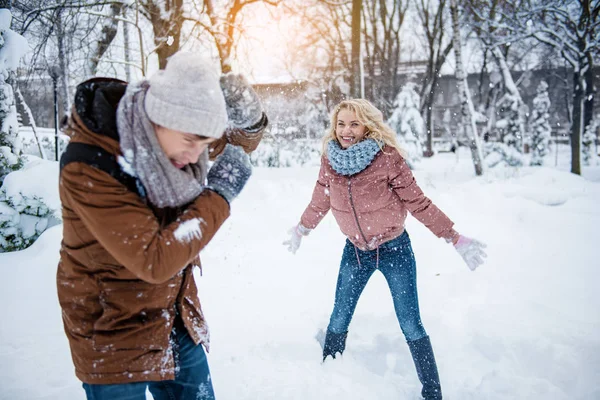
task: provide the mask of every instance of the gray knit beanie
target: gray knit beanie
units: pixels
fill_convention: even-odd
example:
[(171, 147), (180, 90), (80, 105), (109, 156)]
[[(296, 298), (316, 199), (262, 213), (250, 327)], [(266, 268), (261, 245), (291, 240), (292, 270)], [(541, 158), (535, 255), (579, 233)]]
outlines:
[(145, 99), (145, 109), (149, 118), (154, 123), (175, 130), (213, 138), (221, 138), (227, 124), (227, 115), (224, 97), (219, 82), (219, 75), (213, 67), (211, 61), (197, 54), (182, 52), (178, 52), (169, 58), (166, 68), (155, 73), (149, 80), (150, 86)]

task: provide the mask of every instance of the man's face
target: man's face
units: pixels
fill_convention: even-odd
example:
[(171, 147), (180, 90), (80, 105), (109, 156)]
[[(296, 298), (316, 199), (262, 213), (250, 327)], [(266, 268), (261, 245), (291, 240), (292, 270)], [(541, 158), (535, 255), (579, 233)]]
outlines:
[(205, 137), (197, 135), (174, 130), (158, 125), (154, 125), (155, 130), (158, 141), (162, 149), (171, 162), (175, 167), (180, 169), (184, 167), (188, 164), (192, 164), (197, 162), (201, 153), (213, 142), (218, 139)]

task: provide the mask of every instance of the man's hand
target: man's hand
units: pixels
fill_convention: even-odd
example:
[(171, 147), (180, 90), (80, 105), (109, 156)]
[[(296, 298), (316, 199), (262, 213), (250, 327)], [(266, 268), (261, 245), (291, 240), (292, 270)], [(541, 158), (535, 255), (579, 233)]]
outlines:
[(240, 192), (248, 180), (252, 172), (252, 167), (248, 156), (241, 147), (227, 144), (223, 152), (219, 155), (208, 173), (207, 178), (208, 188), (213, 190), (225, 198), (230, 203)]
[(257, 94), (252, 88), (243, 75), (239, 74), (229, 73), (221, 76), (220, 81), (221, 88), (225, 99), (229, 123), (231, 127), (241, 129), (251, 128), (259, 123), (263, 118), (263, 108)]

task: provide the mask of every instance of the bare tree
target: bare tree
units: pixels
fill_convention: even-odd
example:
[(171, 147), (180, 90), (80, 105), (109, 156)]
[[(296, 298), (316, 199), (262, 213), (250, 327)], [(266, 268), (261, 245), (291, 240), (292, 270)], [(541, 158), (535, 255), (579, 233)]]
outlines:
[(425, 34), (428, 58), (427, 59), (427, 65), (420, 94), (421, 103), (420, 108), (421, 113), (425, 118), (427, 133), (427, 141), (424, 156), (433, 156), (433, 136), (434, 132), (433, 109), (438, 87), (438, 81), (441, 76), (441, 69), (452, 49), (453, 43), (447, 29), (450, 23), (449, 18), (449, 14), (446, 0), (430, 1), (432, 0), (414, 0), (419, 20)]
[(100, 36), (97, 41), (93, 42), (94, 48), (88, 61), (88, 76), (96, 76), (98, 65), (102, 57), (106, 52), (117, 35), (119, 19), (124, 9), (123, 3), (113, 3), (108, 6), (108, 13), (105, 18), (101, 21), (102, 27)]
[(400, 89), (400, 80), (398, 76), (398, 71), (401, 61), (400, 55), (401, 51), (401, 43), (400, 32), (410, 3), (406, 0), (387, 1), (383, 0), (370, 0), (364, 2), (363, 13), (364, 29), (363, 27), (365, 70), (369, 79), (365, 79), (365, 87), (366, 95), (383, 111), (384, 115), (388, 115), (393, 107), (393, 102)]
[(238, 20), (244, 9), (252, 4), (261, 3), (276, 6), (282, 2), (282, 0), (235, 0), (227, 6), (218, 9), (213, 0), (203, 0), (203, 8), (208, 16), (209, 20), (208, 24), (204, 23), (200, 20), (191, 18), (196, 24), (211, 35), (218, 52), (223, 73), (231, 71), (231, 61), (236, 42), (243, 30), (239, 25)]
[(483, 175), (484, 171), (482, 151), (474, 116), (475, 111), (472, 102), (468, 85), (466, 72), (463, 65), (462, 54), (462, 44), (457, 0), (451, 0), (450, 6), (453, 30), (453, 45), (456, 61), (456, 75), (461, 102), (461, 119), (462, 125), (468, 139), (475, 170), (477, 176)]
[(184, 22), (183, 9), (183, 0), (148, 0), (140, 2), (142, 14), (151, 22), (153, 28), (155, 49), (154, 50), (158, 57), (159, 69), (165, 69), (169, 57), (180, 49), (182, 26)]
[(116, 33), (116, 21), (111, 18), (112, 14), (102, 12), (104, 7), (116, 10), (123, 4), (119, 1), (86, 0), (15, 0), (15, 6), (20, 32), (28, 38), (33, 48), (29, 72), (31, 76), (39, 75), (48, 76), (48, 68), (53, 67), (59, 73), (58, 78), (61, 105), (64, 112), (68, 111), (71, 103), (71, 81), (85, 78), (95, 74), (100, 61), (112, 42)]
[(288, 46), (286, 50), (287, 58), (285, 62), (287, 71), (294, 79), (307, 81), (311, 86), (310, 93), (315, 94), (319, 93), (318, 97), (310, 100), (321, 102), (327, 112), (341, 100), (350, 95), (349, 84), (351, 80), (351, 29), (351, 1), (313, 0), (309, 3), (282, 3), (284, 11), (291, 22), (290, 26), (294, 39)]
[(572, 83), (573, 87), (572, 121), (571, 128), (571, 173), (581, 175), (581, 140), (586, 127), (592, 121), (594, 98), (596, 88), (594, 84), (593, 68), (600, 55), (600, 2), (596, 0), (541, 0), (533, 2), (529, 9), (520, 12), (519, 20), (526, 21), (527, 32), (539, 41), (548, 45), (557, 50), (573, 69)]

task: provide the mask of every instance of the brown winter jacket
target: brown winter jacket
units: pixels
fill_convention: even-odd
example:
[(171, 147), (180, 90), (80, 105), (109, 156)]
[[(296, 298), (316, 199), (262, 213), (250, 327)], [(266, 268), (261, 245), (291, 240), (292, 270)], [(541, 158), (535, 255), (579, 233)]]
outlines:
[[(72, 162), (61, 170), (59, 193), (61, 198), (64, 229), (57, 275), (58, 298), (77, 376), (81, 381), (92, 384), (110, 384), (174, 379), (174, 362), (169, 340), (176, 313), (180, 314), (184, 324), (195, 343), (208, 346), (208, 329), (202, 313), (192, 271), (199, 262), (198, 254), (229, 216), (229, 205), (221, 196), (207, 189), (185, 209), (155, 209), (108, 174), (84, 163)], [(96, 78), (78, 85), (74, 105), (67, 129), (72, 141), (96, 145), (115, 155), (120, 154), (115, 114), (117, 105), (127, 85), (120, 81)], [(185, 243), (176, 239), (174, 233), (183, 223), (196, 218), (202, 218), (202, 237)], [(226, 137), (233, 137), (249, 151), (257, 147), (261, 134), (253, 134), (253, 140), (246, 141), (234, 132)], [(226, 136), (213, 146), (219, 149), (210, 153), (213, 158), (223, 149)]]
[(371, 164), (357, 174), (350, 176), (341, 175), (334, 170), (325, 156), (322, 158), (319, 176), (309, 205), (301, 216), (301, 224), (310, 229), (314, 229), (330, 209), (344, 235), (361, 250), (371, 250), (403, 233), (408, 210), (418, 220), (430, 229), (436, 236), (450, 239), (454, 239), (457, 234), (453, 229), (453, 222), (426, 197), (416, 182), (409, 167), (398, 151), (387, 146), (375, 156)]

